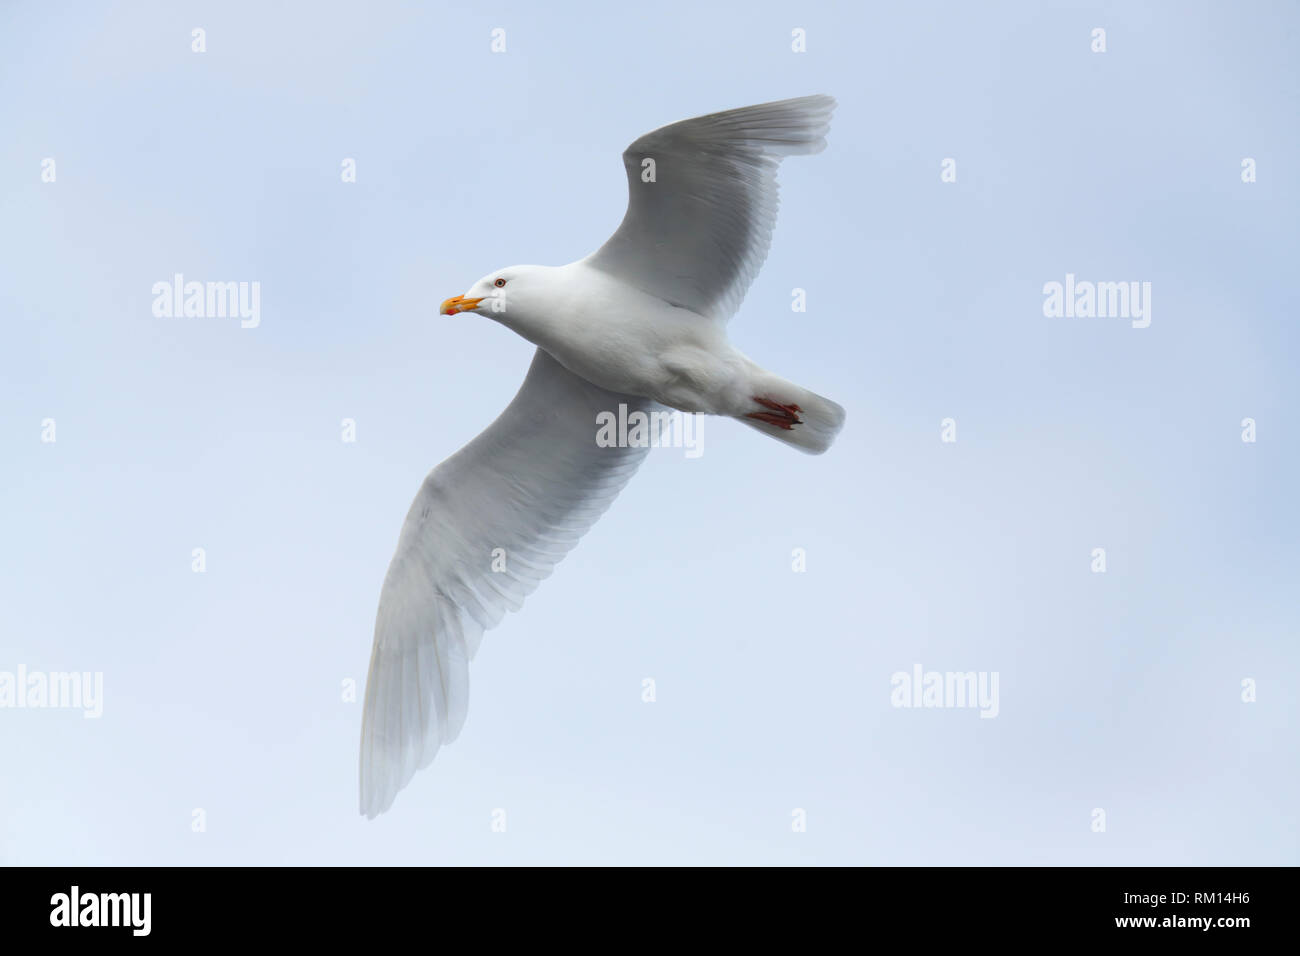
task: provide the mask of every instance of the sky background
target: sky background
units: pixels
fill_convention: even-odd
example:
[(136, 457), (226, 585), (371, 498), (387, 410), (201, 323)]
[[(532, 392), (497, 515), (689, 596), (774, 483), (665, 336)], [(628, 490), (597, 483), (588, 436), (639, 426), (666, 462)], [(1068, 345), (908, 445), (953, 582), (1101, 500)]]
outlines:
[[(1297, 355), (1299, 11), (1292, 3), (512, 4), (0, 4), (0, 607), (0, 669), (102, 671), (104, 712), (0, 709), (0, 862), (19, 864), (1294, 864), (1300, 861)], [(438, 317), (438, 304), (490, 270), (514, 263), (564, 264), (597, 248), (621, 220), (627, 195), (619, 153), (644, 131), (706, 112), (820, 91), (840, 100), (825, 153), (782, 164), (782, 209), (769, 259), (730, 328), (739, 347), (772, 370), (843, 404), (848, 423), (831, 452), (810, 458), (731, 421), (706, 420), (700, 458), (661, 448), (553, 577), (481, 643), (464, 732), (372, 823), (356, 812), (360, 704), (342, 701), (344, 680), (364, 685), (380, 586), (409, 504), (426, 472), (486, 426), (518, 389), (533, 347), (484, 317)], [(191, 279), (261, 282), (261, 321), (154, 318), (151, 287), (179, 272)], [(892, 707), (890, 677), (919, 663), (927, 670), (998, 672), (1000, 713)], [(1152, 320), (1044, 318), (1042, 287), (1065, 278), (1152, 283)], [(1242, 158), (1256, 159), (1258, 182), (1242, 183)], [(792, 29), (807, 30), (807, 53), (791, 52)], [(206, 29), (206, 53), (191, 52), (192, 28)], [(793, 288), (807, 289), (807, 312), (791, 311)], [(495, 27), (506, 30), (506, 53), (489, 52)], [(1093, 28), (1106, 29), (1106, 53), (1091, 52)]]

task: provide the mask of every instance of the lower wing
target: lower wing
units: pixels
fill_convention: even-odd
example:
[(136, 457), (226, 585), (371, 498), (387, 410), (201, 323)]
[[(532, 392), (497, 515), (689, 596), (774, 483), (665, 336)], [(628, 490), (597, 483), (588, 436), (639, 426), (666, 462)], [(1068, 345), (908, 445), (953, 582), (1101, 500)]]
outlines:
[(569, 372), (539, 348), (520, 391), (501, 415), (480, 435), (428, 474), (408, 513), (382, 589), (365, 698), (360, 760), (360, 808), (368, 818), (385, 811), (416, 772), (430, 763), (441, 745), (455, 740), (466, 718), (469, 664), (484, 631), (496, 625), (507, 610), (516, 610), (613, 501), (643, 460), (648, 447), (602, 447), (597, 441), (599, 413), (660, 409), (654, 401), (604, 390)]

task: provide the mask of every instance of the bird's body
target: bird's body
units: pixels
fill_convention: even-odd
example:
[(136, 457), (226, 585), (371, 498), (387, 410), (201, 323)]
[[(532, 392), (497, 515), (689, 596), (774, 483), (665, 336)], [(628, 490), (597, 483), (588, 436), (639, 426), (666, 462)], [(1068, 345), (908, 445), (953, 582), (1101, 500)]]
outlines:
[(808, 453), (827, 450), (845, 419), (839, 405), (761, 368), (729, 343), (725, 327), (767, 254), (776, 215), (776, 169), (781, 156), (821, 150), (834, 100), (812, 96), (702, 116), (653, 131), (632, 144), (624, 154), (630, 201), (622, 225), (602, 247), (585, 259), (562, 266), (515, 266), (487, 274), (466, 293), (443, 302), (442, 314), (473, 312), (495, 319), (539, 347), (519, 394), (490, 427), (428, 474), (408, 514), (382, 588), (366, 695), (361, 752), (361, 809), (369, 817), (387, 809), (402, 786), (461, 730), (468, 705), (468, 665), (483, 634), (526, 597), (605, 510), (643, 460), (649, 444), (600, 441), (599, 420), (621, 408), (651, 413), (664, 407), (730, 417)]
[(561, 267), (521, 267), (529, 278), (535, 278), (555, 295), (540, 322), (533, 319), (534, 310), (485, 313), (540, 347), (571, 372), (610, 391), (644, 396), (684, 412), (733, 415), (749, 405), (735, 400), (743, 390), (748, 361), (728, 343), (723, 323), (643, 292), (581, 260)]

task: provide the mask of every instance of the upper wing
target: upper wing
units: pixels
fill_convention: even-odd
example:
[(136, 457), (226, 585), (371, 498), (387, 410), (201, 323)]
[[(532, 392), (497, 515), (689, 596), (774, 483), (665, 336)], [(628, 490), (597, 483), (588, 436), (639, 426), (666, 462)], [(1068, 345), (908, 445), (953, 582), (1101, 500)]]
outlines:
[(607, 508), (646, 456), (648, 447), (599, 447), (596, 440), (598, 412), (618, 412), (619, 403), (647, 412), (661, 408), (650, 400), (608, 392), (570, 373), (539, 348), (519, 393), (492, 425), (428, 474), (407, 516), (382, 588), (365, 699), (360, 762), (360, 810), (370, 818), (385, 810), (418, 769), (428, 765), (441, 744), (453, 741), (466, 718), (469, 662), (485, 630), (497, 624), (506, 610), (515, 610)]
[[(629, 186), (629, 206), (619, 229), (586, 262), (672, 304), (724, 320), (733, 316), (770, 248), (778, 205), (776, 167), (784, 155), (819, 152), (823, 148), (835, 99), (821, 94), (711, 114), (665, 126), (636, 140), (623, 155)], [(654, 161), (654, 178), (649, 180), (647, 159)]]

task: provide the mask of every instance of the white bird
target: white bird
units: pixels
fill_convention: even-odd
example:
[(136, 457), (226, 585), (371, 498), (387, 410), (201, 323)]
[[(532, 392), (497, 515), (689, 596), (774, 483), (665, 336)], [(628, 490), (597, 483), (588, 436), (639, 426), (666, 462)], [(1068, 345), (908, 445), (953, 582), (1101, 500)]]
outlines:
[(585, 259), (559, 267), (515, 266), (494, 271), (442, 305), (441, 314), (476, 312), (501, 323), (538, 346), (523, 386), (504, 412), (480, 435), (429, 473), (410, 508), (382, 588), (365, 699), (360, 759), (360, 808), (368, 818), (387, 810), (402, 787), (460, 732), (467, 713), (468, 667), (484, 632), (522, 602), (608, 507), (644, 459), (649, 447), (603, 447), (597, 440), (597, 417), (603, 412), (674, 409), (732, 417), (808, 453), (827, 450), (845, 420), (842, 407), (759, 367), (727, 342), (726, 326), (767, 256), (778, 208), (776, 170), (782, 156), (822, 151), (835, 102), (830, 96), (809, 96), (701, 116), (658, 129), (633, 142), (623, 155), (630, 200), (621, 226), (601, 248)]

